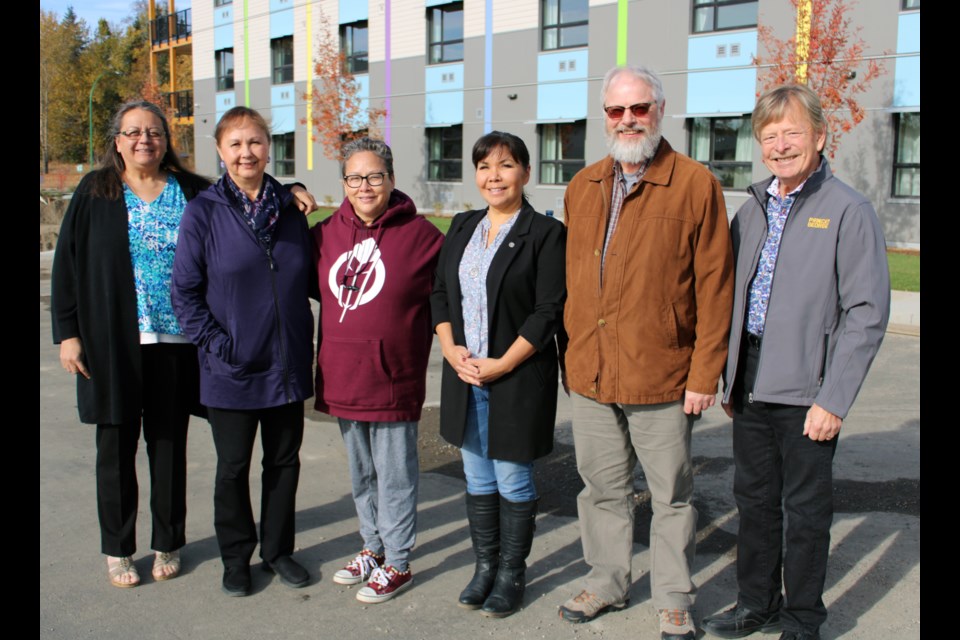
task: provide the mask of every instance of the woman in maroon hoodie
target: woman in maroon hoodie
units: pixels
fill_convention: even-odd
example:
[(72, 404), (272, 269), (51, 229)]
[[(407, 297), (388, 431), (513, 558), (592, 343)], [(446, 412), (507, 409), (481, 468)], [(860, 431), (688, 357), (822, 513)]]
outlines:
[(363, 137), (344, 146), (341, 167), (346, 198), (333, 216), (314, 228), (321, 298), (316, 383), (316, 409), (337, 417), (349, 457), (352, 489), (364, 546), (359, 554), (333, 577), (336, 583), (350, 585), (368, 582), (357, 594), (357, 599), (370, 604), (385, 601), (413, 584), (408, 558), (415, 541), (418, 480), (417, 430), (425, 395), (425, 378), (432, 336), (429, 302), (432, 278), (444, 236), (429, 222), (418, 215), (412, 199), (394, 188), (393, 153), (383, 141)]

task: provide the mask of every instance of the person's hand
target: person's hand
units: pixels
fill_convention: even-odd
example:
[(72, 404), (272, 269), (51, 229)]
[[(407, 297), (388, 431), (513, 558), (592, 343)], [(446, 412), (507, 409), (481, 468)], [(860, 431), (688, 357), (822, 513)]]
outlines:
[(290, 187), (290, 192), (295, 198), (294, 203), (301, 212), (308, 215), (310, 213), (318, 208), (318, 204), (313, 195), (300, 185), (294, 185)]
[(831, 440), (837, 436), (842, 425), (842, 419), (826, 410), (814, 403), (807, 413), (804, 425), (803, 435), (807, 436), (814, 441), (827, 441)]
[(565, 393), (569, 398), (570, 394), (570, 390), (565, 368), (561, 368), (560, 373), (560, 377), (561, 385)]
[(734, 418), (734, 415), (732, 403), (726, 402), (721, 403), (722, 408), (728, 417), (732, 419)]
[(473, 366), (466, 364), (472, 355), (466, 347), (459, 345), (455, 345), (443, 350), (444, 357), (457, 374), (460, 379), (469, 384), (477, 386), (482, 386), (479, 380), (476, 376), (476, 370)]
[(687, 390), (686, 389), (684, 401), (684, 412), (689, 415), (698, 415), (708, 408), (714, 406), (716, 399), (716, 394), (703, 394)]
[(473, 368), (476, 377), (481, 385), (494, 381), (510, 371), (505, 365), (502, 358), (472, 358), (467, 361), (467, 365)]
[(69, 373), (82, 375), (89, 380), (91, 377), (87, 369), (83, 360), (83, 350), (80, 338), (70, 338), (62, 341), (60, 347), (60, 359), (62, 367)]

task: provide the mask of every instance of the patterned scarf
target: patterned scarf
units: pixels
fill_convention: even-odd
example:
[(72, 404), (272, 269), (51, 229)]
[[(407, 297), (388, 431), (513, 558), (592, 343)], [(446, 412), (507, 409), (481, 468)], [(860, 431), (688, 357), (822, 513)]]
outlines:
[(272, 234), (280, 213), (280, 200), (271, 181), (264, 178), (260, 193), (255, 201), (251, 201), (244, 191), (238, 187), (230, 177), (228, 173), (224, 173), (220, 181), (220, 186), (223, 192), (233, 196), (234, 203), (239, 209), (243, 217), (263, 247), (268, 249), (272, 240)]

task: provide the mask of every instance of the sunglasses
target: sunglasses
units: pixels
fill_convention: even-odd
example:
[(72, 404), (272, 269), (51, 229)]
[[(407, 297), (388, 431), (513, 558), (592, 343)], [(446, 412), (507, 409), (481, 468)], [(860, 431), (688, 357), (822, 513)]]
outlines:
[(605, 106), (604, 110), (608, 118), (612, 120), (618, 120), (622, 119), (627, 109), (629, 109), (635, 118), (640, 118), (646, 116), (655, 103), (651, 102), (633, 104), (629, 107), (619, 106)]

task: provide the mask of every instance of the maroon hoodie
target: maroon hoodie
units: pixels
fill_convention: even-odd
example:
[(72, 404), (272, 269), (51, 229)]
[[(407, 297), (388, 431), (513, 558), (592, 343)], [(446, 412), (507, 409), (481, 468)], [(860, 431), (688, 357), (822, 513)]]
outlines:
[(318, 254), (317, 265), (321, 296), (315, 409), (343, 418), (371, 422), (419, 421), (425, 396), (425, 379), (432, 337), (429, 297), (443, 235), (432, 223), (417, 214), (415, 203), (399, 190), (392, 191), (387, 211), (367, 228), (357, 216), (346, 198), (334, 215), (313, 229)]

